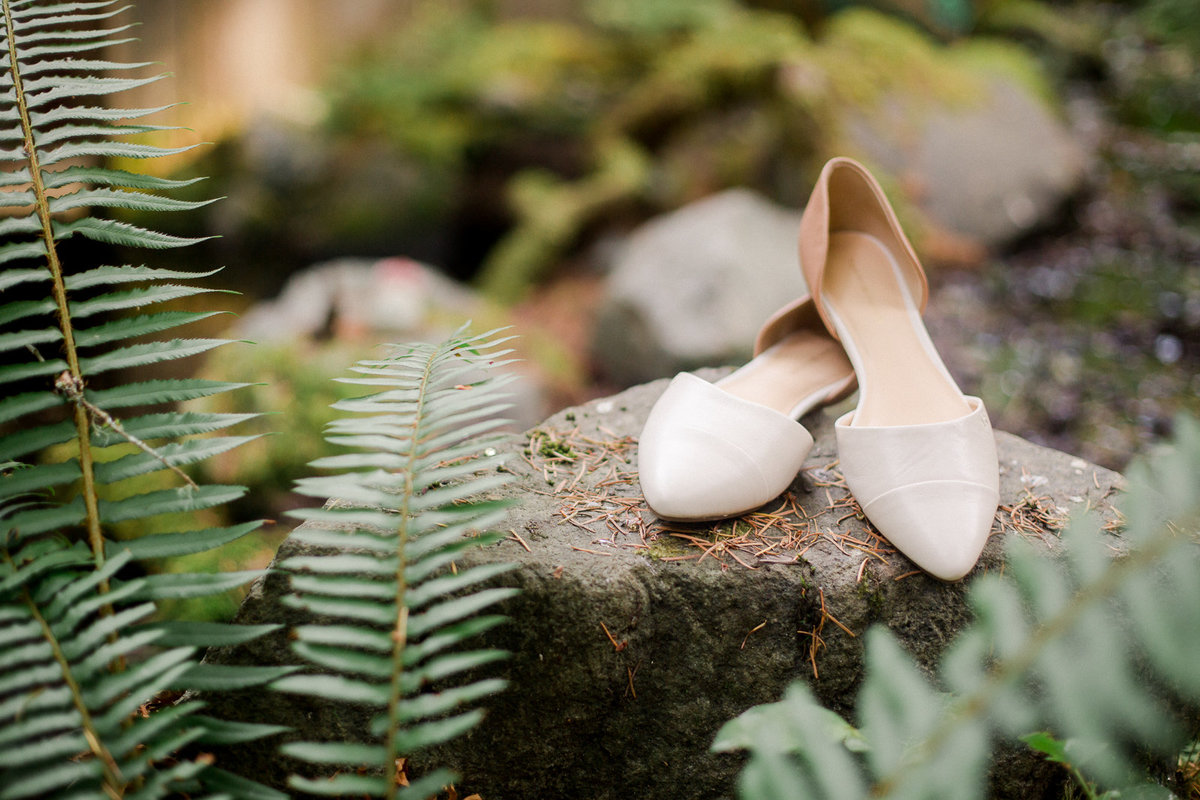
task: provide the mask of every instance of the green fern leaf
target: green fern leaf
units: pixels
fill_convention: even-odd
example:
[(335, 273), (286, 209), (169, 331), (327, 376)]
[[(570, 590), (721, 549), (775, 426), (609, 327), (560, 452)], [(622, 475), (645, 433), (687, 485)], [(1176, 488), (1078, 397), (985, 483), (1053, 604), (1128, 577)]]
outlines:
[[(225, 796), (234, 797), (240, 800), (288, 800), (288, 795), (229, 772), (212, 766), (204, 774), (204, 783), (206, 787)], [(253, 738), (257, 738), (277, 732), (264, 733), (260, 730), (256, 732)], [(226, 742), (212, 742), (216, 744), (221, 744)]]
[(159, 379), (133, 383), (102, 390), (85, 389), (85, 398), (98, 407), (112, 409), (170, 403), (179, 403), (245, 388), (250, 384), (197, 379)]
[[(504, 342), (489, 335), (457, 337), (441, 345), (418, 345), (405, 348), (390, 360), (364, 362), (353, 370), (363, 376), (344, 380), (377, 390), (373, 396), (338, 403), (335, 407), (358, 415), (333, 422), (326, 431), (329, 441), (359, 448), (357, 453), (323, 459), (319, 465), (343, 470), (337, 475), (300, 480), (297, 491), (334, 502), (296, 514), (314, 522), (296, 532), (304, 540), (331, 550), (321, 555), (291, 557), (280, 566), (292, 573), (292, 594), (284, 603), (333, 620), (331, 625), (297, 627), (295, 653), (324, 672), (290, 675), (273, 684), (277, 690), (369, 705), (377, 710), (370, 743), (304, 742), (287, 744), (282, 752), (316, 765), (350, 764), (376, 771), (380, 777), (339, 775), (327, 781), (292, 776), (292, 788), (323, 794), (352, 790), (376, 796), (422, 797), (427, 790), (414, 784), (398, 794), (394, 771), (397, 758), (465, 732), (481, 715), (463, 707), (503, 688), (504, 681), (485, 678), (454, 687), (453, 680), (505, 657), (491, 650), (438, 654), (497, 623), (500, 618), (475, 616), (513, 594), (510, 588), (487, 586), (512, 565), (481, 567), (450, 574), (445, 568), (468, 547), (494, 541), (493, 536), (470, 536), (503, 516), (504, 504), (478, 500), (507, 482), (492, 447), (501, 439), (495, 414), (505, 407), (496, 394), (506, 380), (479, 376), (484, 365), (502, 360)], [(450, 776), (438, 776), (439, 788)]]
[(296, 666), (237, 666), (200, 663), (193, 666), (181, 677), (176, 688), (185, 688), (198, 691), (228, 691), (239, 690), (261, 686), (280, 679), (297, 670)]
[(20, 541), (42, 534), (64, 530), (80, 524), (86, 519), (87, 510), (81, 497), (72, 501), (58, 506), (19, 511), (0, 521), (0, 536), (10, 536)]
[[(201, 279), (213, 276), (222, 270), (218, 269), (199, 273), (141, 266), (127, 266), (102, 266), (65, 277), (64, 284), (67, 289), (75, 292), (101, 285), (125, 284), (133, 282), (142, 283), (150, 281), (160, 281), (178, 278), (191, 279)], [(172, 295), (142, 294), (144, 304), (155, 302), (163, 302), (193, 295)], [(79, 314), (79, 306), (73, 306), (71, 310), (72, 314)], [(153, 291), (160, 288), (156, 283), (146, 291)], [(174, 290), (191, 288), (171, 285)], [(123, 308), (121, 305), (103, 310), (113, 310)]]
[(33, 414), (47, 410), (63, 404), (64, 400), (60, 396), (48, 391), (38, 391), (16, 394), (0, 400), (0, 426), (20, 417)]
[[(116, 2), (99, 2), (95, 3), (74, 3), (31, 8), (24, 12), (14, 11), (11, 18), (18, 23), (14, 26), (20, 30), (35, 30), (45, 27), (96, 21), (109, 19), (122, 12), (124, 8), (98, 13), (83, 13), (90, 11), (98, 11), (102, 8), (111, 8)], [(63, 12), (77, 12), (68, 15)]]
[(870, 630), (866, 650), (867, 677), (859, 696), (858, 711), (867, 758), (858, 760), (825, 725), (810, 724), (825, 712), (805, 685), (793, 685), (783, 703), (753, 710), (730, 724), (717, 739), (719, 748), (744, 747), (752, 752), (741, 782), (742, 798), (801, 796), (817, 798), (982, 797), (991, 745), (1000, 738), (1018, 739), (1034, 731), (1049, 731), (1071, 751), (1071, 768), (1130, 797), (1163, 792), (1138, 773), (1138, 753), (1176, 754), (1187, 739), (1175, 708), (1164, 701), (1169, 697), (1193, 710), (1200, 707), (1200, 639), (1194, 625), (1200, 594), (1200, 422), (1178, 419), (1175, 448), (1129, 469), (1130, 487), (1122, 502), (1128, 551), (1116, 555), (1097, 533), (1099, 521), (1084, 515), (1073, 520), (1063, 534), (1058, 557), (1048, 557), (1020, 538), (1011, 542), (1005, 575), (983, 575), (972, 583), (968, 597), (976, 617), (945, 653), (938, 676), (946, 694), (934, 687), (886, 629)]
[(6, 334), (0, 334), (0, 352), (28, 348), (38, 345), (62, 341), (62, 332), (53, 328), (20, 331)]
[(66, 239), (76, 234), (101, 243), (131, 247), (142, 247), (152, 249), (176, 248), (197, 243), (212, 237), (183, 237), (160, 233), (133, 225), (112, 220), (84, 217), (70, 222), (54, 223), (53, 227), (55, 240)]
[(8, 435), (0, 443), (0, 460), (17, 460), (45, 448), (68, 441), (74, 437), (76, 433), (74, 426), (68, 422), (61, 423), (22, 430)]
[[(78, 184), (153, 190), (166, 190), (187, 187), (203, 180), (203, 178), (181, 179), (172, 179), (135, 173), (103, 167), (73, 166), (45, 174), (45, 186), (50, 189)], [(188, 273), (164, 270), (171, 274), (167, 277), (206, 277), (212, 273), (193, 275)], [(19, 183), (28, 182), (28, 177), (24, 175), (24, 180), (17, 179)], [(148, 113), (155, 113), (164, 109), (151, 109)]]
[(107, 543), (106, 552), (112, 553), (121, 550), (129, 550), (135, 559), (142, 560), (176, 558), (216, 549), (256, 531), (261, 527), (261, 521), (253, 521), (232, 526), (168, 533), (154, 533), (145, 535), (135, 539)]
[(19, 301), (3, 304), (0, 308), (0, 325), (6, 325), (26, 319), (31, 316), (40, 316), (52, 314), (55, 309), (54, 300), (41, 300), (39, 301)]
[(0, 501), (23, 495), (29, 495), (49, 488), (61, 486), (77, 480), (81, 474), (77, 461), (63, 463), (36, 465), (7, 476), (0, 484)]
[[(280, 628), (279, 624), (247, 625), (234, 625), (225, 623), (173, 620), (144, 625), (145, 629), (155, 631), (158, 635), (157, 642), (159, 646), (170, 647), (178, 646), (217, 647), (234, 646), (252, 641), (257, 638)], [(224, 723), (234, 727), (240, 723)]]
[[(22, 283), (37, 281), (47, 281), (51, 278), (44, 269), (27, 269), (11, 268), (0, 273), (0, 292)], [(29, 179), (25, 179), (22, 183), (27, 183)]]
[[(181, 130), (174, 126), (140, 125), (89, 125), (65, 124), (48, 131), (39, 131), (35, 133), (35, 141), (38, 146), (47, 148), (52, 144), (77, 138), (144, 135), (150, 133)], [(46, 67), (53, 68), (54, 64), (50, 62)], [(30, 202), (34, 202), (32, 193)], [(43, 167), (48, 166), (43, 161)], [(87, 189), (79, 192), (86, 193)]]
[[(21, 566), (28, 549), (17, 555), (0, 546), (0, 663), (19, 664), (21, 669), (6, 669), (0, 688), (0, 731), (4, 731), (0, 759), (0, 797), (43, 797), (71, 786), (72, 791), (90, 796), (120, 796), (149, 777), (153, 769), (143, 752), (143, 742), (186, 743), (203, 732), (187, 723), (198, 704), (183, 704), (141, 722), (130, 718), (138, 706), (186, 668), (191, 648), (167, 650), (116, 676), (108, 671), (109, 662), (150, 644), (161, 635), (159, 631), (135, 628), (128, 637), (121, 633), (154, 608), (146, 603), (112, 616), (94, 616), (94, 610), (119, 599), (99, 590), (129, 559), (115, 556), (99, 572), (64, 569), (61, 556), (87, 554), (60, 542)], [(40, 569), (39, 561), (55, 563)]]
[[(42, 112), (31, 112), (31, 117), (39, 126), (46, 127), (70, 121), (98, 122), (103, 121), (123, 121), (145, 117), (173, 108), (175, 104), (163, 106), (133, 109), (125, 108), (91, 107), (76, 105), (59, 106)], [(121, 43), (121, 39), (109, 44), (114, 45)], [(126, 42), (137, 41), (133, 39), (125, 39)], [(90, 49), (97, 49), (105, 45), (101, 45)], [(63, 170), (74, 168), (69, 166)]]
[[(212, 594), (253, 579), (257, 571), (218, 575), (156, 574), (136, 581), (118, 580), (116, 568), (133, 558), (159, 560), (200, 552), (253, 533), (259, 523), (150, 535), (129, 543), (113, 541), (113, 524), (215, 507), (243, 495), (242, 487), (197, 486), (179, 469), (237, 446), (255, 437), (211, 434), (249, 418), (244, 415), (203, 415), (163, 407), (240, 388), (243, 384), (187, 379), (145, 379), (93, 390), (92, 377), (198, 355), (226, 343), (218, 339), (146, 340), (212, 315), (155, 308), (163, 303), (214, 291), (193, 283), (213, 274), (130, 266), (61, 264), (60, 243), (70, 237), (135, 247), (174, 248), (197, 241), (94, 215), (95, 210), (186, 211), (204, 204), (160, 194), (195, 183), (72, 163), (77, 160), (152, 158), (185, 150), (125, 140), (170, 129), (135, 121), (168, 107), (123, 109), (110, 96), (161, 79), (136, 73), (143, 65), (108, 62), (102, 52), (123, 41), (125, 3), (0, 0), (0, 159), (7, 162), (0, 178), (0, 355), (0, 451), (38, 464), (31, 469), (0, 468), (0, 543), (8, 560), (0, 575), (0, 662), (17, 665), (0, 685), (0, 731), (18, 730), (0, 780), (0, 797), (40, 796), (65, 790), (85, 796), (176, 796), (205, 794), (207, 771), (221, 786), (249, 796), (278, 796), (197, 762), (176, 758), (181, 747), (205, 737), (245, 740), (275, 731), (259, 726), (223, 727), (195, 722), (194, 705), (183, 704), (132, 717), (159, 689), (195, 681), (206, 686), (260, 683), (279, 677), (280, 671), (223, 673), (197, 668), (195, 647), (180, 647), (187, 632), (197, 637), (189, 642), (244, 640), (264, 629), (167, 628), (146, 623), (159, 600)], [(99, 448), (122, 444), (136, 452), (98, 464)], [(143, 476), (162, 471), (153, 491), (138, 487)], [(87, 540), (70, 547), (67, 536)]]
[(140, 192), (120, 191), (109, 189), (94, 189), (81, 191), (51, 199), (50, 206), (51, 212), (56, 214), (80, 208), (101, 207), (114, 207), (132, 209), (143, 211), (178, 211), (191, 210), (211, 204), (217, 199), (198, 201), (185, 201)]
[(264, 570), (243, 570), (211, 574), (205, 573), (186, 573), (152, 574), (141, 580), (139, 597), (156, 600), (167, 599), (182, 599), (207, 596), (220, 593), (246, 585), (264, 574)]
[(214, 311), (204, 312), (169, 311), (120, 319), (100, 325), (79, 330), (75, 336), (77, 348), (88, 348), (161, 332), (210, 318), (227, 312)]
[[(198, 287), (168, 284), (157, 284), (147, 287), (109, 293), (84, 301), (69, 304), (69, 310), (74, 320), (78, 320), (95, 315), (143, 308), (150, 305), (169, 302), (212, 292), (216, 290)], [(95, 277), (85, 272), (86, 277), (92, 278), (90, 282), (80, 281), (82, 289), (90, 286), (101, 280), (115, 280), (119, 277), (107, 272)]]
[[(127, 159), (147, 159), (180, 154), (194, 149), (194, 144), (173, 148), (164, 148), (155, 146), (116, 141), (94, 142), (86, 140), (61, 144), (47, 151), (42, 165), (47, 167), (81, 158)], [(69, 235), (76, 230), (64, 225), (59, 233), (59, 237)], [(84, 232), (101, 241), (109, 241), (112, 239)], [(124, 243), (118, 240), (113, 243)]]
[(207, 485), (195, 488), (187, 487), (154, 491), (115, 501), (99, 501), (100, 519), (109, 525), (166, 514), (193, 512), (226, 504), (234, 501), (245, 495), (246, 489), (240, 486)]
[(46, 253), (44, 244), (40, 241), (8, 243), (0, 245), (0, 265), (15, 261), (44, 257)]

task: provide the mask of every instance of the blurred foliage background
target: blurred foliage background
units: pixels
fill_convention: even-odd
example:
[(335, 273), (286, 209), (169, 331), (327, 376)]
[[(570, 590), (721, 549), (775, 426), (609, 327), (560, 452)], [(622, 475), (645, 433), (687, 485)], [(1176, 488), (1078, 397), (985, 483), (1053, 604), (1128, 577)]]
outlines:
[[(941, 247), (913, 209), (901, 209), (927, 262), (935, 292), (931, 312), (956, 330), (948, 362), (988, 404), (997, 427), (1118, 469), (1165, 434), (1177, 409), (1200, 410), (1200, 19), (1193, 0), (586, 0), (462, 0), (439, 2), (364, 0), (158, 0), (137, 7), (145, 23), (121, 57), (165, 61), (177, 74), (168, 87), (147, 86), (141, 105), (155, 105), (158, 90), (191, 102), (171, 110), (184, 140), (211, 139), (212, 144), (168, 165), (177, 176), (210, 175), (194, 192), (227, 199), (181, 218), (154, 221), (176, 233), (219, 236), (187, 254), (199, 266), (227, 265), (222, 284), (241, 289), (245, 306), (275, 295), (295, 272), (328, 258), (410, 256), (477, 288), (496, 319), (511, 321), (537, 345), (535, 359), (552, 373), (559, 406), (614, 390), (590, 369), (587, 339), (610, 245), (641, 222), (728, 187), (749, 187), (785, 206), (800, 207), (823, 160), (846, 149), (845, 112), (894, 86), (969, 103), (989, 70), (1019, 81), (1093, 143), (1097, 156), (1077, 197), (1018, 241), (968, 255)], [(276, 517), (294, 502), (289, 485), (321, 446), (320, 428), (339, 389), (328, 380), (375, 343), (334, 338), (220, 351), (205, 369), (221, 379), (261, 382), (246, 412), (271, 412), (260, 429), (275, 433), (219, 467), (253, 488), (236, 513)], [(248, 560), (269, 558), (282, 526)]]

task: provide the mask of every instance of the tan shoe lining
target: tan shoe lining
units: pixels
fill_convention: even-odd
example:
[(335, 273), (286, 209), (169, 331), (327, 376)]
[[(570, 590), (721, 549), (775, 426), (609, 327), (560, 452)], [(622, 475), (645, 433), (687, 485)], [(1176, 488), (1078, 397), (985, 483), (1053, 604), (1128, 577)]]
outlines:
[(811, 330), (799, 330), (788, 334), (731, 375), (718, 382), (718, 386), (733, 395), (769, 407), (796, 419), (823, 402), (829, 402), (851, 376), (852, 368), (841, 345), (824, 333)]
[(872, 235), (854, 232), (831, 233), (822, 287), (822, 300), (837, 319), (841, 337), (858, 374), (861, 397), (852, 425), (859, 426), (883, 426), (934, 423), (962, 417), (972, 411), (929, 342), (922, 321), (900, 283), (899, 270), (891, 253)]

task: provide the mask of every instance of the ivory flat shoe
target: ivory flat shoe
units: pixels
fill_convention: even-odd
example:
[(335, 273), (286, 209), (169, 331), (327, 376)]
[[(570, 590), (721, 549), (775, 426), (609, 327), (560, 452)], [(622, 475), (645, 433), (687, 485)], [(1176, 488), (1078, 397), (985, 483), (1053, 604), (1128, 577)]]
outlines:
[(879, 532), (921, 568), (944, 581), (958, 580), (973, 568), (988, 538), (999, 497), (995, 438), (980, 398), (963, 395), (932, 344), (921, 318), (928, 292), (924, 271), (879, 184), (861, 164), (848, 158), (834, 158), (825, 165), (802, 217), (799, 246), (801, 265), (817, 309), (831, 334), (841, 342), (857, 374), (860, 395), (857, 407), (834, 422), (840, 465), (848, 487)]
[(764, 325), (757, 338), (752, 361), (714, 384), (689, 373), (678, 374), (652, 408), (639, 438), (638, 465), (641, 486), (649, 507), (662, 519), (688, 521), (712, 520), (735, 516), (760, 506), (782, 493), (797, 475), (813, 445), (812, 435), (797, 421), (807, 412), (848, 395), (856, 385), (853, 370), (841, 346), (830, 337), (809, 297), (802, 298), (780, 309)]

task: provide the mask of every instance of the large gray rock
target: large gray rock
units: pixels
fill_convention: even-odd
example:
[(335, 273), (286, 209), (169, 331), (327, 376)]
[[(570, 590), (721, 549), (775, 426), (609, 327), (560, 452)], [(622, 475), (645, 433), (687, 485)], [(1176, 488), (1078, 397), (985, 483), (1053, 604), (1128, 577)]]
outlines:
[[(877, 537), (860, 516), (837, 474), (832, 427), (837, 408), (807, 418), (818, 443), (790, 490), (762, 513), (720, 523), (666, 526), (645, 509), (636, 478), (635, 437), (666, 381), (658, 381), (554, 415), (517, 442), (511, 465), (517, 481), (503, 493), (521, 500), (501, 529), (512, 532), (507, 542), (472, 553), (467, 561), (515, 561), (521, 566), (503, 580), (524, 590), (504, 607), (512, 620), (485, 637), (514, 655), (498, 670), (511, 681), (510, 689), (488, 701), (489, 716), (469, 735), (412, 761), (416, 771), (443, 764), (460, 771), (459, 797), (476, 791), (488, 800), (547, 798), (723, 798), (731, 796), (741, 759), (708, 751), (718, 727), (753, 704), (776, 701), (790, 681), (807, 680), (823, 703), (847, 715), (862, 679), (862, 635), (871, 624), (886, 624), (924, 667), (931, 667), (968, 616), (962, 583), (948, 584), (929, 578)], [(1088, 505), (1106, 513), (1120, 475), (998, 432), (1003, 504), (976, 573), (1000, 570), (1006, 540), (1021, 535), (1046, 548), (1054, 548), (1053, 522)], [(218, 714), (293, 726), (293, 737), (329, 738), (361, 736), (366, 715), (358, 708), (260, 691), (211, 699)], [(990, 778), (993, 797), (1052, 797), (1064, 772), (1021, 747), (998, 752)], [(273, 570), (251, 592), (239, 614), (246, 623), (310, 621), (279, 603), (287, 578)], [(280, 783), (290, 766), (270, 740), (216, 755), (222, 766)], [(273, 663), (294, 661), (285, 633), (209, 657), (221, 663)], [(278, 558), (304, 553), (304, 547), (288, 539)]]
[(851, 144), (876, 165), (899, 179), (913, 202), (942, 233), (987, 250), (1000, 247), (1044, 224), (1083, 183), (1092, 156), (1083, 138), (1074, 134), (1069, 125), (1026, 87), (1012, 79), (997, 76), (984, 83), (985, 91), (971, 103), (934, 102), (924, 93), (889, 92), (875, 106), (849, 110), (843, 123)]
[(652, 220), (635, 231), (613, 267), (596, 326), (593, 351), (596, 364), (606, 377), (624, 386), (707, 365), (739, 362), (748, 357), (757, 331), (768, 315), (805, 291), (795, 250), (800, 215), (744, 189), (729, 189)]

